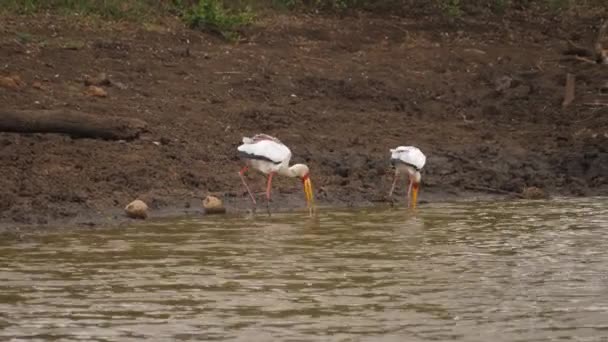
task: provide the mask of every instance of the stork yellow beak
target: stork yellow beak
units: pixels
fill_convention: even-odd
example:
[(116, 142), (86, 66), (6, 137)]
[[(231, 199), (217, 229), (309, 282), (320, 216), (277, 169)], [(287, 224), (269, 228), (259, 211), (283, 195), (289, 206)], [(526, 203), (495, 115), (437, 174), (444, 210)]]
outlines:
[(304, 186), (304, 190), (308, 208), (309, 208), (310, 215), (312, 216), (314, 207), (314, 198), (312, 185), (310, 179), (311, 178), (305, 177), (303, 181)]
[(418, 183), (414, 183), (412, 187), (412, 191), (411, 206), (414, 210), (416, 208), (417, 204), (418, 195), (419, 189), (419, 185)]

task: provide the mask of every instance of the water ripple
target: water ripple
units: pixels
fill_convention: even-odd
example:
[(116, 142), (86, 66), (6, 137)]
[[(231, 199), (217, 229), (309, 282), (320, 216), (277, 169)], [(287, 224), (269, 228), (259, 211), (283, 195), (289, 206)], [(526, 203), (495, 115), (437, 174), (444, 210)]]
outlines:
[(221, 217), (153, 223), (135, 228), (50, 234), (25, 242), (0, 241), (0, 339), (16, 340), (115, 341), (156, 340), (317, 341), (551, 341), (555, 340), (600, 341), (608, 336), (608, 264), (607, 239), (604, 229), (608, 226), (608, 199), (602, 198), (533, 201), (439, 204), (424, 205), (415, 215), (403, 209), (343, 211), (322, 211), (318, 219), (309, 221), (304, 214), (281, 214), (259, 218)]

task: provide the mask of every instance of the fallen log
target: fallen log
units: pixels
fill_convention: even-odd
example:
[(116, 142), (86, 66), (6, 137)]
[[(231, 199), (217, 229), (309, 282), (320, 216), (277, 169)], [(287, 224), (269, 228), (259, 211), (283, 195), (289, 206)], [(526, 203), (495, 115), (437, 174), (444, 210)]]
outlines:
[(118, 117), (114, 116), (96, 115), (68, 110), (12, 110), (0, 109), (0, 131), (5, 132), (30, 133), (57, 133), (64, 134), (78, 138), (88, 138), (110, 140), (132, 140), (138, 138), (139, 135), (146, 130), (147, 124), (143, 121), (138, 119)]

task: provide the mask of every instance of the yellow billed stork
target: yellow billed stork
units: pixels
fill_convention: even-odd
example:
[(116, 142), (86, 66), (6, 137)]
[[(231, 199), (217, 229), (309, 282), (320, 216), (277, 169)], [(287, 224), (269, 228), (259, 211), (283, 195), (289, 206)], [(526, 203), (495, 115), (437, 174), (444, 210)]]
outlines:
[(426, 157), (421, 150), (413, 146), (400, 146), (394, 149), (390, 149), (391, 157), (391, 163), (395, 168), (395, 173), (393, 182), (389, 194), (389, 198), (392, 196), (399, 174), (407, 174), (409, 180), (407, 196), (408, 207), (416, 208), (418, 194), (421, 180), (421, 173), (420, 173), (426, 162)]
[(302, 181), (306, 200), (310, 215), (312, 215), (314, 206), (314, 199), (312, 186), (309, 174), (309, 169), (307, 165), (301, 164), (296, 164), (290, 167), (289, 164), (292, 154), (289, 148), (276, 138), (265, 134), (258, 134), (250, 138), (245, 136), (242, 140), (243, 144), (237, 147), (239, 156), (246, 164), (239, 172), (242, 181), (255, 207), (257, 203), (245, 180), (244, 175), (249, 168), (255, 169), (263, 173), (268, 175), (266, 194), (268, 215), (270, 215), (271, 185), (273, 176), (276, 174), (293, 178), (297, 177)]

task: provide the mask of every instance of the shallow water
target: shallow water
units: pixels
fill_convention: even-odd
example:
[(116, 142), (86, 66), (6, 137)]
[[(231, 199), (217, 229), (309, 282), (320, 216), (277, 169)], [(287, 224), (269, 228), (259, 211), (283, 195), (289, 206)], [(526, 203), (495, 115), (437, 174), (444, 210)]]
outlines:
[(149, 224), (125, 229), (64, 232), (35, 237), (25, 242), (0, 241), (0, 340), (124, 341), (141, 340), (340, 341), (600, 341), (608, 339), (608, 197), (529, 202), (467, 203), (425, 205), (414, 215), (403, 209), (379, 210), (321, 211), (315, 221), (302, 214), (277, 214), (270, 218), (218, 217)]

